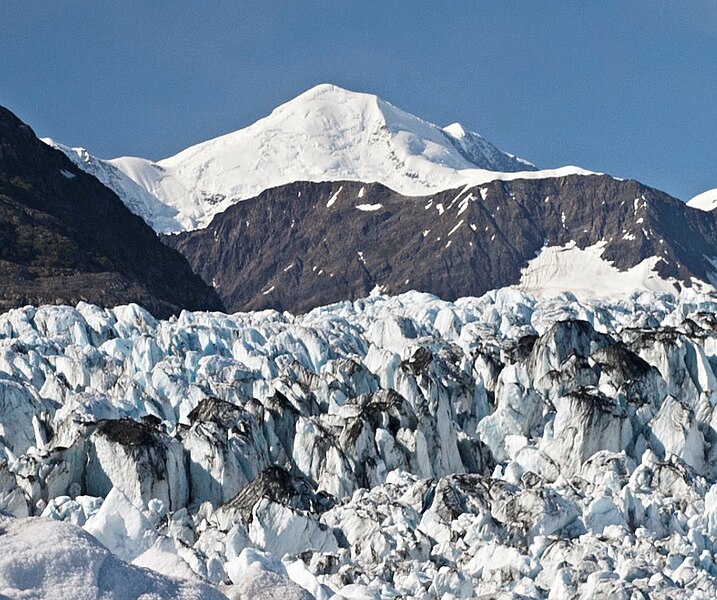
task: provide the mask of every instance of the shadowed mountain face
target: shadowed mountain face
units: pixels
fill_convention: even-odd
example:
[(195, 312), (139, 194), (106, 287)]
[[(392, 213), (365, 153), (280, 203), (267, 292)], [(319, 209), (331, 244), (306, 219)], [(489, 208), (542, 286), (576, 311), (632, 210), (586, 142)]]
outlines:
[(391, 294), (413, 289), (430, 292), (449, 300), (520, 282), (522, 269), (546, 246), (598, 247), (602, 259), (625, 271), (652, 257), (655, 280), (671, 280), (676, 288), (693, 285), (692, 277), (709, 283), (714, 268), (709, 259), (717, 256), (717, 219), (711, 214), (689, 208), (670, 196), (634, 181), (621, 181), (603, 175), (573, 176), (535, 180), (497, 181), (472, 188), (447, 191), (423, 197), (404, 197), (381, 185), (352, 182), (311, 183), (299, 182), (271, 189), (216, 216), (208, 228), (166, 237), (167, 243), (180, 251), (208, 284), (214, 285), (225, 306), (231, 311), (270, 308), (297, 312), (337, 301), (365, 296), (378, 285)]
[(183, 309), (218, 309), (222, 306), (215, 293), (195, 275), (183, 257), (163, 244), (150, 227), (129, 211), (113, 192), (79, 169), (61, 152), (52, 149), (37, 139), (32, 130), (6, 109), (0, 107), (0, 282), (0, 310), (30, 304), (63, 303), (74, 304), (82, 300), (106, 306), (136, 302), (159, 316), (165, 316)]

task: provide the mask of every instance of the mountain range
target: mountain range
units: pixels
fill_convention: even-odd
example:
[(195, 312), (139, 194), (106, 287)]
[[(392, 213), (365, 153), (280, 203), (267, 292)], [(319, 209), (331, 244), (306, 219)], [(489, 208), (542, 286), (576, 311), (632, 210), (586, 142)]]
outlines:
[(0, 550), (0, 598), (112, 598), (297, 600), (511, 598), (717, 598), (717, 497), (717, 218), (710, 193), (687, 204), (642, 183), (578, 169), (539, 170), (456, 124), (440, 129), (371, 96), (319, 85), (250, 127), (157, 162), (136, 158), (104, 160), (48, 140), (45, 144), (11, 112), (0, 108)]
[[(222, 305), (230, 311), (270, 308), (300, 312), (328, 303), (368, 296), (371, 292), (400, 293), (414, 288), (451, 300), (510, 285), (541, 295), (570, 291), (579, 296), (616, 296), (639, 290), (674, 292), (686, 286), (711, 291), (716, 280), (717, 219), (710, 209), (716, 200), (710, 192), (686, 204), (651, 187), (574, 167), (544, 170), (503, 150), (457, 123), (442, 128), (405, 112), (375, 96), (324, 84), (310, 89), (248, 127), (196, 145), (159, 162), (131, 156), (105, 160), (45, 137), (44, 143), (65, 154), (72, 163), (67, 172), (90, 174), (115, 193), (128, 209), (152, 227), (166, 245), (178, 250), (192, 269), (219, 298), (201, 305), (204, 309)], [(179, 295), (172, 305), (184, 306)], [(123, 236), (126, 246), (133, 236)]]

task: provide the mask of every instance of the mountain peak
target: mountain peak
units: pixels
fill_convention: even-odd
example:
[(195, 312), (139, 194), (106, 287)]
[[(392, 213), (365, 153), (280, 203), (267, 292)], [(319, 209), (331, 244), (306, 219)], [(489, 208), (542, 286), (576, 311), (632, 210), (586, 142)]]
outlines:
[(376, 95), (353, 91), (328, 83), (323, 83), (312, 87), (275, 108), (267, 117), (261, 119), (250, 127), (290, 115), (295, 115), (302, 120), (320, 118), (328, 113), (334, 117), (340, 116), (346, 119), (355, 119), (369, 110), (375, 109), (381, 100)]
[[(257, 196), (262, 191), (298, 181), (338, 181), (377, 182), (405, 196), (417, 196), (503, 178), (516, 179), (515, 173), (537, 172), (529, 177), (540, 177), (534, 165), (501, 150), (480, 135), (455, 124), (444, 129), (402, 110), (373, 94), (351, 91), (329, 83), (315, 86), (276, 108), (268, 115), (245, 128), (196, 145), (156, 163), (142, 159), (125, 157), (103, 162), (108, 166), (103, 181), (118, 193), (135, 212), (144, 218), (159, 232), (166, 233), (205, 227), (213, 217), (237, 202)], [(75, 164), (98, 173), (105, 170), (95, 161), (78, 160), (75, 151)], [(553, 176), (554, 171), (541, 176)]]
[(371, 94), (362, 92), (358, 92), (346, 89), (331, 83), (320, 83), (308, 89), (297, 96), (292, 100), (297, 100), (301, 98), (338, 95), (345, 96), (375, 96)]
[(460, 123), (456, 122), (443, 128), (443, 130), (454, 138), (461, 139), (465, 137), (467, 132), (463, 126)]

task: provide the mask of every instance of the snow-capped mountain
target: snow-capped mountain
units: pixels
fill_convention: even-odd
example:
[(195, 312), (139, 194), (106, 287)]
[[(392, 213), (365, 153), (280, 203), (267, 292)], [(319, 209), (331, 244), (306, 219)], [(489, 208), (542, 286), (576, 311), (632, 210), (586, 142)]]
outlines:
[[(101, 160), (89, 154), (86, 149), (79, 147), (68, 147), (50, 138), (43, 138), (42, 141), (54, 148), (61, 151), (79, 168), (92, 175), (118, 195), (126, 206), (136, 215), (141, 217), (157, 231), (171, 230), (176, 226), (177, 210), (170, 205), (161, 201), (110, 161)], [(127, 166), (131, 164), (132, 159), (126, 159)]]
[[(717, 310), (717, 211), (698, 210), (641, 183), (577, 170), (539, 171), (455, 124), (441, 130), (372, 96), (319, 85), (248, 128), (196, 146), (158, 164), (134, 157), (104, 161), (47, 140), (73, 159), (39, 142), (29, 128), (0, 108), (0, 308), (18, 307), (0, 315), (0, 598), (138, 598), (294, 600), (512, 598), (717, 598)], [(117, 190), (127, 205), (161, 231), (196, 228), (161, 238), (96, 179)], [(191, 312), (192, 307), (219, 308), (234, 310), (276, 308), (247, 313)], [(159, 321), (147, 308), (175, 316)]]
[(717, 188), (711, 189), (697, 195), (688, 201), (686, 205), (705, 211), (711, 211), (717, 208)]
[(172, 157), (155, 162), (139, 158), (125, 157), (105, 161), (93, 157), (83, 150), (68, 148), (48, 138), (48, 143), (66, 152), (79, 167), (88, 170), (116, 192), (136, 214), (140, 215), (158, 231), (166, 233), (205, 227), (214, 216), (239, 201), (253, 197), (265, 190), (297, 181), (343, 181), (378, 182), (403, 195), (413, 196), (500, 179), (535, 178), (586, 172), (571, 166), (553, 171), (539, 171), (530, 163), (500, 150), (478, 134), (467, 131), (458, 123), (441, 128), (403, 111), (374, 95), (350, 91), (325, 83), (315, 87), (277, 108), (268, 116), (245, 128), (191, 147)]
[(69, 155), (75, 163), (118, 192), (128, 206), (161, 233), (189, 229), (167, 237), (167, 243), (180, 251), (231, 311), (261, 308), (302, 311), (330, 302), (363, 297), (376, 288), (393, 294), (415, 289), (454, 299), (511, 284), (540, 295), (569, 290), (583, 296), (612, 296), (636, 289), (674, 292), (687, 285), (709, 290), (717, 281), (717, 215), (690, 207), (709, 208), (709, 191), (687, 205), (647, 186), (569, 167), (545, 172), (503, 151), (456, 123), (441, 129), (401, 110), (373, 95), (352, 92), (330, 85), (320, 85), (289, 101), (249, 127), (190, 148), (158, 163), (130, 157), (103, 162), (81, 149), (67, 148), (47, 140)]

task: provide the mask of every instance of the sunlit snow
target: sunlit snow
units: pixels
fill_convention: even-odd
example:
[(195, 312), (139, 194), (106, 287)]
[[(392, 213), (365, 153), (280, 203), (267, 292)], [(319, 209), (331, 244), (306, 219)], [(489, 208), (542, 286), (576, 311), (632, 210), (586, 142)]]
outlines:
[(456, 126), (443, 129), (401, 110), (373, 95), (353, 92), (328, 84), (315, 87), (277, 108), (268, 116), (245, 128), (191, 147), (174, 156), (155, 162), (133, 156), (101, 161), (80, 149), (71, 149), (51, 141), (45, 140), (69, 155), (78, 166), (96, 175), (159, 232), (166, 233), (205, 227), (213, 217), (236, 202), (256, 196), (264, 190), (297, 181), (349, 181), (378, 182), (401, 194), (415, 196), (499, 180), (556, 177), (591, 172), (575, 167), (564, 167), (556, 170), (503, 172), (478, 168), (465, 157), (475, 152), (485, 161), (510, 159), (528, 169), (534, 166), (499, 150), (476, 134), (466, 132), (460, 137)]

